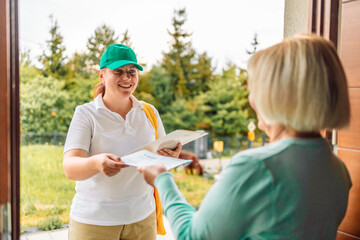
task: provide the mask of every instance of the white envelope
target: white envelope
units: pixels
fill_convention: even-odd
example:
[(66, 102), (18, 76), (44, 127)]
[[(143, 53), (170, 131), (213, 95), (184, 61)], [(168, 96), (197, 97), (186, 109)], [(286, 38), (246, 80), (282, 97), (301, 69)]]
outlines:
[(137, 167), (139, 166), (143, 166), (154, 165), (160, 163), (164, 165), (167, 169), (168, 170), (172, 169), (184, 164), (188, 164), (192, 162), (192, 160), (186, 160), (175, 158), (162, 156), (148, 151), (146, 150), (141, 150), (123, 157), (121, 157), (122, 161), (123, 161), (128, 165)]

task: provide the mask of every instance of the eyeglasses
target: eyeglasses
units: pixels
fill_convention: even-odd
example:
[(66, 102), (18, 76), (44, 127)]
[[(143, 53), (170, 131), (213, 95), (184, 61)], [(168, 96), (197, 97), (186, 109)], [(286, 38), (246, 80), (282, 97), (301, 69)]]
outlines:
[(112, 70), (113, 73), (117, 75), (122, 76), (125, 74), (128, 76), (132, 77), (137, 75), (137, 71), (136, 68), (124, 69), (119, 68), (117, 69)]

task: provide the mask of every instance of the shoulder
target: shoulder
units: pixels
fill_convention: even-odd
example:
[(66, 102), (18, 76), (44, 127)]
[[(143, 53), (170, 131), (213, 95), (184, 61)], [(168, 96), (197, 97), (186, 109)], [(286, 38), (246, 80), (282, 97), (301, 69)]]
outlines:
[(289, 147), (289, 146), (290, 145), (286, 144), (273, 143), (266, 146), (255, 148), (250, 149), (242, 151), (233, 156), (230, 162), (230, 164), (258, 164), (277, 155), (281, 153)]
[(144, 106), (149, 106), (155, 111), (157, 111), (157, 109), (151, 104), (147, 102), (143, 101), (139, 101), (140, 105), (141, 103), (141, 108), (146, 107)]
[(73, 123), (78, 122), (92, 124), (92, 121), (93, 123), (94, 119), (98, 119), (99, 114), (97, 113), (97, 109), (93, 101), (91, 101), (91, 102), (80, 105), (75, 108), (75, 111), (72, 120)]
[(350, 175), (348, 170), (344, 162), (337, 156), (333, 154), (333, 158), (334, 158), (336, 163), (340, 169), (345, 180), (347, 189), (350, 189), (352, 187), (352, 183)]
[(141, 104), (140, 108), (143, 109), (145, 107), (150, 107), (155, 114), (157, 118), (161, 118), (160, 117), (158, 110), (151, 104), (144, 101), (139, 101), (140, 105)]
[(88, 114), (88, 113), (96, 111), (96, 107), (94, 103), (94, 101), (93, 101), (80, 105), (78, 105), (75, 109), (75, 113), (82, 114)]

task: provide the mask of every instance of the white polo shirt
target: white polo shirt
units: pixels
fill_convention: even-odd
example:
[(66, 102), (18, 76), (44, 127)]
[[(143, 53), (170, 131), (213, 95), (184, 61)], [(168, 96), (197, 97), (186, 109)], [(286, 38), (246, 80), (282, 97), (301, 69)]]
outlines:
[[(153, 187), (149, 186), (144, 180), (141, 174), (137, 172), (135, 166), (122, 169), (116, 176), (108, 177), (101, 172), (83, 181), (76, 181), (76, 192), (71, 207), (70, 218), (81, 223), (106, 226), (128, 224), (143, 220), (155, 210), (155, 204), (153, 194)], [(133, 96), (131, 96), (133, 107), (127, 114), (125, 121), (119, 114), (106, 109), (101, 94), (92, 101), (83, 105), (76, 107), (74, 115), (69, 128), (64, 148), (64, 153), (72, 149), (82, 149), (88, 152), (90, 156), (103, 153), (111, 153), (121, 157), (126, 155), (136, 149), (155, 140), (155, 131), (145, 113), (142, 109), (142, 104)], [(158, 121), (158, 137), (165, 136), (165, 131), (158, 113), (156, 109), (152, 106), (157, 117)]]

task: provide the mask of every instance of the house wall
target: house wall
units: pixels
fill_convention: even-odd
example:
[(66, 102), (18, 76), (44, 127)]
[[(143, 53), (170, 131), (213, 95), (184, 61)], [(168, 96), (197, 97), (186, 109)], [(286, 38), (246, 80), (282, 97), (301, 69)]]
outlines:
[(285, 4), (284, 25), (284, 37), (288, 37), (293, 36), (298, 33), (307, 33), (309, 30), (309, 3), (308, 1), (300, 0), (285, 0)]

